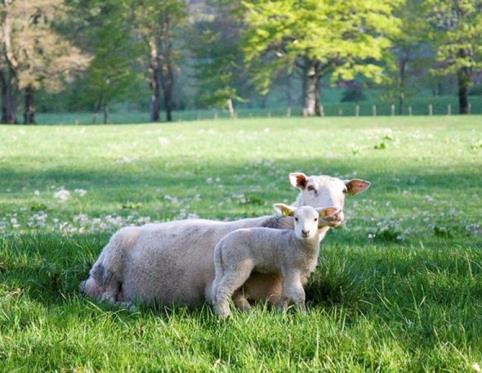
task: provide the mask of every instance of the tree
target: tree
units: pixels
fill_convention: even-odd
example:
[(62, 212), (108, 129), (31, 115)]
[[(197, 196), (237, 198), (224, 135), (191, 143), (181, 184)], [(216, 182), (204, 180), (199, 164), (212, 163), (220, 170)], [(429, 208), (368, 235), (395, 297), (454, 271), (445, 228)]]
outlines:
[(199, 102), (205, 105), (212, 105), (226, 108), (231, 118), (235, 118), (234, 101), (242, 101), (240, 91), (248, 80), (243, 64), (243, 52), (240, 46), (240, 31), (242, 27), (240, 20), (237, 16), (238, 6), (218, 0), (214, 0), (209, 10), (209, 16), (203, 16), (194, 24), (190, 39), (190, 48), (195, 58), (194, 68), (196, 79), (200, 87)]
[(245, 45), (246, 60), (253, 70), (254, 79), (260, 89), (266, 91), (269, 87), (273, 78), (279, 70), (287, 67), (300, 69), (303, 76), (303, 112), (307, 117), (320, 113), (320, 81), (323, 76), (330, 74), (333, 79), (352, 79), (361, 73), (377, 82), (381, 81), (383, 68), (377, 62), (387, 56), (386, 50), (391, 46), (390, 38), (398, 32), (399, 23), (392, 13), (399, 1), (379, 0), (368, 0), (364, 1), (350, 0), (337, 2), (329, 0), (308, 0), (301, 2), (297, 0), (246, 0), (242, 2), (245, 10), (244, 20), (246, 24)]
[(396, 16), (401, 20), (400, 30), (393, 39), (393, 48), (396, 62), (394, 84), (396, 88), (396, 93), (399, 103), (399, 114), (403, 114), (405, 101), (408, 91), (407, 82), (410, 77), (415, 78), (410, 81), (410, 86), (414, 87), (421, 71), (426, 74), (432, 61), (432, 54), (429, 43), (426, 36), (429, 30), (426, 20), (428, 12), (427, 2), (418, 0), (406, 0), (395, 12)]
[(3, 53), (0, 65), (0, 84), (2, 88), (2, 122), (11, 123), (16, 122), (16, 99), (19, 90), (23, 90), (25, 95), (24, 108), (24, 124), (30, 124), (35, 123), (35, 114), (34, 97), (35, 91), (42, 87), (51, 92), (61, 89), (63, 81), (71, 78), (76, 73), (86, 68), (90, 59), (67, 39), (57, 31), (55, 23), (61, 22), (67, 14), (67, 9), (63, 0), (40, 0), (33, 3), (26, 0), (6, 1), (2, 3), (3, 32), (0, 41), (2, 45)]
[(459, 110), (460, 114), (467, 114), (469, 110), (468, 94), (474, 69), (482, 69), (482, 0), (427, 0), (431, 10), (430, 20), (433, 27), (432, 35), (436, 46), (436, 56), (438, 64), (435, 70), (442, 75), (456, 74), (458, 85)]
[(133, 67), (140, 57), (141, 51), (140, 44), (132, 37), (133, 29), (132, 25), (133, 17), (131, 9), (132, 4), (131, 0), (73, 0), (72, 4), (75, 8), (75, 13), (77, 20), (77, 32), (81, 35), (85, 48), (94, 56), (86, 73), (83, 83), (80, 88), (80, 95), (87, 106), (93, 107), (96, 117), (98, 113), (102, 113), (104, 125), (109, 122), (109, 113), (111, 105), (115, 102), (127, 98), (137, 81), (138, 75)]
[(149, 84), (152, 92), (150, 106), (150, 119), (154, 122), (159, 120), (160, 116), (160, 109), (161, 89), (162, 92), (167, 121), (171, 121), (173, 108), (175, 77), (177, 65), (181, 56), (180, 49), (181, 51), (178, 35), (187, 21), (186, 2), (183, 0), (138, 0), (134, 1), (135, 13), (135, 27), (142, 38), (149, 54), (148, 65)]

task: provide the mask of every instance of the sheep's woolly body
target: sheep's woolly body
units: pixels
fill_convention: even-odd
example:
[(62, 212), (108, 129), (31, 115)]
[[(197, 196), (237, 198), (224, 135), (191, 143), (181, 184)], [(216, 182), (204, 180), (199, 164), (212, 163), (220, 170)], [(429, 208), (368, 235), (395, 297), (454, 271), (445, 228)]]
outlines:
[[(202, 301), (214, 278), (213, 251), (217, 242), (227, 234), (237, 229), (256, 226), (278, 227), (288, 229), (292, 226), (292, 218), (273, 216), (259, 217), (231, 222), (224, 222), (196, 219), (157, 224), (149, 224), (139, 227), (127, 227), (120, 230), (114, 235), (104, 249), (98, 260), (89, 274), (102, 286), (102, 299), (113, 302), (120, 301), (141, 301), (145, 303), (162, 300), (164, 304), (180, 303), (190, 305), (194, 305)], [(269, 281), (272, 276), (267, 276)]]

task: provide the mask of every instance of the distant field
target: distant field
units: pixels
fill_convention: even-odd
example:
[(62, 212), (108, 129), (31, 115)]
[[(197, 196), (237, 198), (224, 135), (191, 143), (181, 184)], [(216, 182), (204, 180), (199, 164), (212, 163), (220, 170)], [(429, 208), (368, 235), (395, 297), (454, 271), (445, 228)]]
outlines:
[[(366, 101), (354, 102), (340, 102), (341, 96), (341, 90), (330, 90), (329, 96), (322, 102), (325, 115), (331, 117), (343, 117), (362, 116), (373, 116), (375, 107), (376, 116), (392, 116), (392, 103), (395, 116), (399, 116), (398, 101), (390, 102), (382, 101), (373, 94), (368, 96)], [(429, 105), (432, 105), (432, 115), (447, 115), (450, 106), (450, 111), (453, 116), (458, 113), (457, 96), (422, 96), (407, 100), (403, 113), (408, 116), (411, 107), (412, 115), (417, 116), (429, 115)], [(286, 117), (289, 112), (292, 117), (301, 116), (302, 108), (295, 106), (289, 109), (286, 105), (281, 105), (276, 101), (272, 101), (267, 108), (248, 108), (243, 105), (236, 110), (238, 118)], [(37, 122), (41, 124), (83, 124), (102, 123), (103, 119), (101, 113), (95, 117), (94, 113), (81, 112), (77, 113), (38, 113)], [(227, 118), (228, 114), (226, 110), (215, 109), (207, 110), (191, 110), (175, 111), (173, 115), (174, 121), (210, 120)], [(123, 124), (136, 123), (145, 123), (149, 121), (149, 112), (126, 111), (122, 108), (118, 108), (110, 114), (110, 122)], [(471, 110), (472, 114), (482, 114), (482, 96), (470, 96)]]
[[(264, 371), (480, 371), (482, 356), (482, 116), (470, 116), (327, 118), (278, 118), (223, 120), (113, 126), (0, 126), (0, 371)], [(308, 314), (270, 312), (261, 306), (247, 314), (234, 313), (233, 319), (219, 323), (208, 306), (197, 309), (145, 307), (134, 313), (92, 302), (79, 296), (76, 289), (112, 232), (124, 225), (199, 216), (204, 218), (231, 219), (269, 214), (273, 203), (294, 201), (297, 192), (288, 185), (287, 174), (292, 171), (369, 179), (373, 184), (367, 192), (346, 202), (348, 221), (344, 229), (332, 231), (324, 241), (319, 266), (308, 287)]]

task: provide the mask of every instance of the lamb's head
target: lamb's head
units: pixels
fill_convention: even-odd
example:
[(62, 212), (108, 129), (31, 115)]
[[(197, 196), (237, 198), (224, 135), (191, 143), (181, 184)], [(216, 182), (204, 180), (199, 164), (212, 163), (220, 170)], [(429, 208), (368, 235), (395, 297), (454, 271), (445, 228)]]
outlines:
[(321, 209), (331, 208), (338, 212), (339, 222), (333, 226), (342, 225), (344, 218), (343, 209), (346, 195), (353, 196), (365, 191), (370, 186), (370, 182), (360, 179), (344, 180), (334, 177), (324, 175), (314, 176), (307, 176), (301, 172), (289, 173), (289, 179), (292, 186), (299, 189), (300, 193), (295, 203), (296, 207), (305, 206), (311, 206), (315, 208), (323, 208)]
[(277, 213), (283, 216), (292, 216), (294, 220), (294, 231), (296, 236), (300, 239), (311, 239), (317, 236), (319, 228), (319, 221), (324, 218), (327, 214), (332, 212), (331, 209), (316, 209), (310, 206), (302, 206), (297, 208), (280, 203), (273, 206)]

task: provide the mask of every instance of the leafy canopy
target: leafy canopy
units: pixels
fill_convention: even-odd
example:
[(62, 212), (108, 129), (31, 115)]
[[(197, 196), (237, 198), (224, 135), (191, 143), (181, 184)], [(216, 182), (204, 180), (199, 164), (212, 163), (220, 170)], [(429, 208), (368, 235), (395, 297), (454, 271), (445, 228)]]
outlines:
[(344, 1), (326, 0), (244, 0), (242, 3), (245, 9), (244, 16), (247, 29), (245, 33), (245, 53), (247, 62), (254, 67), (255, 79), (260, 87), (267, 89), (275, 72), (287, 66), (294, 66), (299, 59), (318, 60), (325, 71), (331, 69), (334, 79), (352, 79), (360, 73), (378, 82), (382, 79), (382, 67), (377, 62), (387, 57), (391, 38), (399, 32), (400, 21), (393, 15), (394, 8), (401, 2), (390, 0), (367, 0), (363, 1), (351, 0)]

